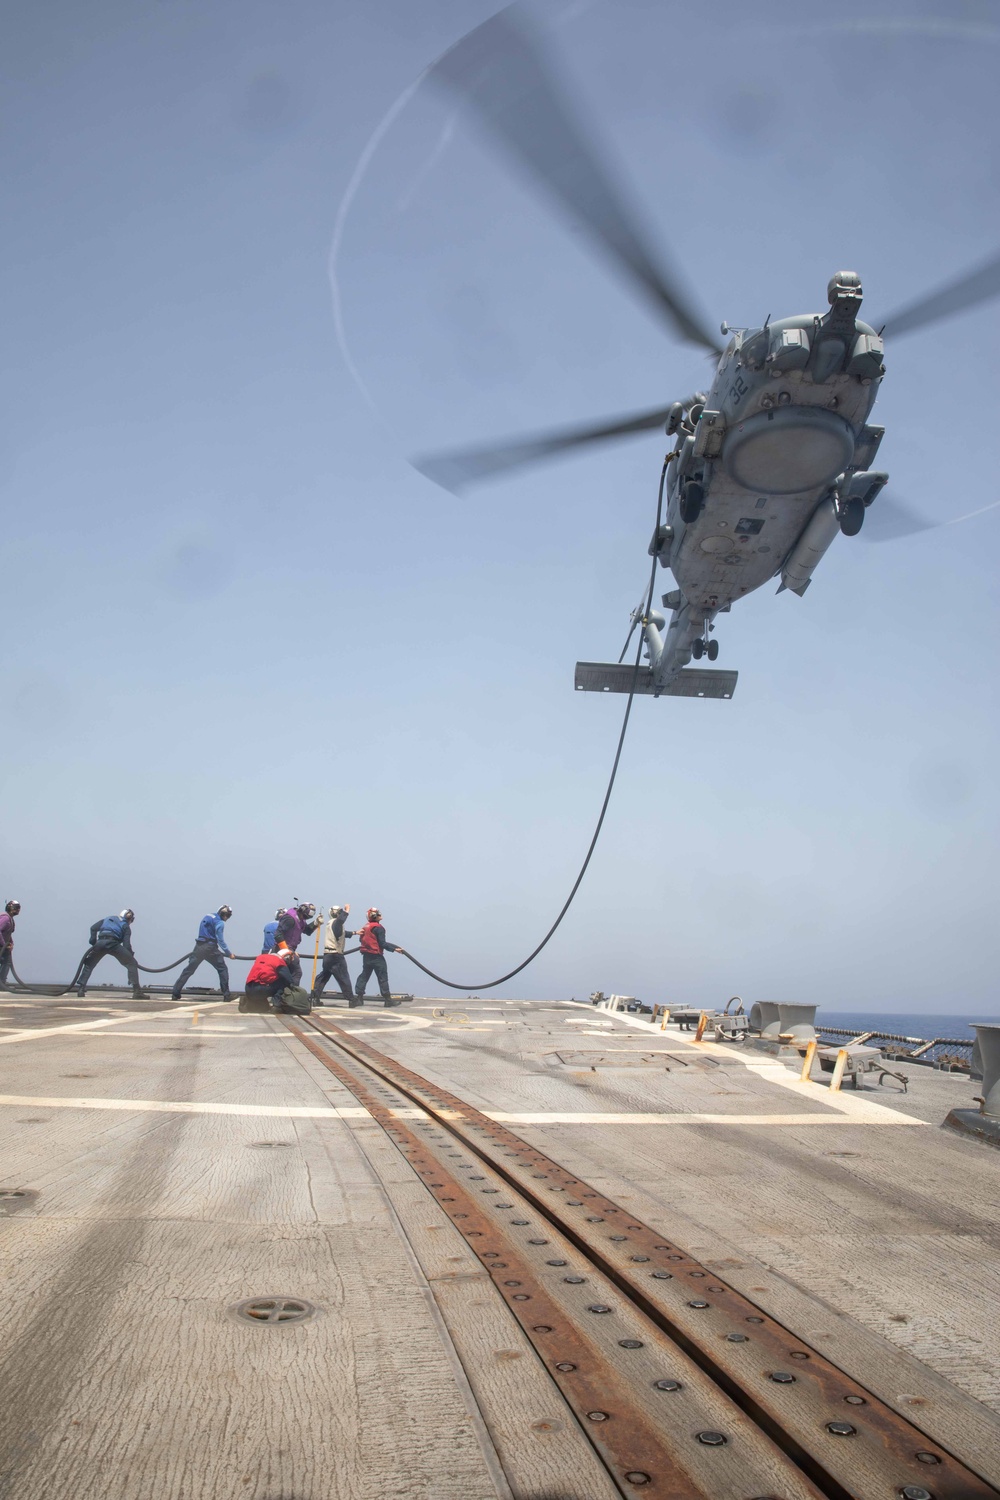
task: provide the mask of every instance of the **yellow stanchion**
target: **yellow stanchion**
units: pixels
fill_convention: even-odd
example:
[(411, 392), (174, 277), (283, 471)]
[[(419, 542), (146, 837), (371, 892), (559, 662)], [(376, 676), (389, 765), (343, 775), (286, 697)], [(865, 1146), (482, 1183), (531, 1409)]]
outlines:
[(808, 1043), (804, 1056), (803, 1064), (800, 1076), (800, 1082), (809, 1082), (818, 1044), (815, 1038)]
[(830, 1091), (840, 1091), (845, 1070), (849, 1057), (847, 1049), (839, 1049), (830, 1084)]
[(198, 1024), (199, 1018), (199, 1013), (196, 1009), (192, 1014), (191, 1020), (193, 1025)]
[(316, 930), (310, 992), (311, 993), (315, 990), (320, 936), (323, 925), (323, 914), (321, 909), (317, 914), (318, 924)]
[(694, 1039), (695, 1042), (701, 1042), (707, 1025), (707, 1014), (701, 1011)]
[(670, 1016), (670, 1007), (663, 1007), (662, 1012), (662, 1017), (660, 1027), (661, 1031), (665, 1030)]

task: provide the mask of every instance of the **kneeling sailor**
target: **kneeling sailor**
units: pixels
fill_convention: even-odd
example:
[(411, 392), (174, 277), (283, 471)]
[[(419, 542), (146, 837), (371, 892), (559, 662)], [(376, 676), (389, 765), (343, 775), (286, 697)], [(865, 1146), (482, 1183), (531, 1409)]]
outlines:
[(295, 954), (288, 949), (261, 954), (255, 959), (247, 976), (245, 991), (248, 999), (266, 996), (271, 1010), (276, 1014), (283, 1012), (282, 994), (285, 990), (296, 986), (292, 967), (295, 962)]

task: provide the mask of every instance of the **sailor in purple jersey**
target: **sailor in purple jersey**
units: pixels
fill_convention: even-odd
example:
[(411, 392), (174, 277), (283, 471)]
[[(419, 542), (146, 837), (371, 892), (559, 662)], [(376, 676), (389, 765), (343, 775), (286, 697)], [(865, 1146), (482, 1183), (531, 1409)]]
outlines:
[(21, 903), (13, 898), (6, 902), (3, 912), (0, 912), (0, 991), (6, 988), (12, 964), (13, 942), (15, 927), (15, 918), (21, 911)]

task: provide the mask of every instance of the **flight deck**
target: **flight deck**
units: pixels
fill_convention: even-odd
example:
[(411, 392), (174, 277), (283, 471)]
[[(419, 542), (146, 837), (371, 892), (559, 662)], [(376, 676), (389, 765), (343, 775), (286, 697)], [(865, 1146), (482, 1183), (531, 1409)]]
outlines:
[(1000, 1160), (995, 1149), (939, 1128), (950, 1110), (969, 1106), (976, 1086), (964, 1076), (911, 1067), (906, 1094), (873, 1085), (832, 1093), (818, 1066), (812, 1078), (754, 1046), (695, 1041), (689, 1032), (574, 1002), (420, 1000), (389, 1010), (328, 1005), (308, 1018), (257, 1016), (210, 998), (178, 1004), (93, 990), (85, 1001), (0, 995), (0, 1090), (7, 1170), (0, 1192), (7, 1307), (0, 1406), (0, 1495), (26, 1500), (230, 1500), (410, 1500), (596, 1500), (623, 1495), (739, 1500), (840, 1496), (957, 1500), (1000, 1494), (1000, 1356), (993, 1327), (1000, 1289)]

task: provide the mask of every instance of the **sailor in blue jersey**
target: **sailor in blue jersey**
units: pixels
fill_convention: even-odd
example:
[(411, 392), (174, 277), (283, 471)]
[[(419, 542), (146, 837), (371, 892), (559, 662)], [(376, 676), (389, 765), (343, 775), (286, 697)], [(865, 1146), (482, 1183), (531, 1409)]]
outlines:
[(264, 925), (261, 952), (266, 953), (273, 952), (277, 948), (279, 921), (285, 914), (284, 908), (278, 908), (275, 914), (275, 919)]
[(223, 1001), (231, 1001), (229, 974), (225, 959), (234, 957), (224, 937), (224, 924), (232, 915), (232, 908), (225, 904), (214, 913), (206, 914), (201, 922), (196, 943), (186, 966), (173, 985), (172, 1000), (180, 1000), (182, 989), (203, 961), (214, 966), (219, 978)]
[(138, 968), (131, 944), (131, 925), (134, 920), (134, 912), (129, 908), (120, 913), (95, 922), (90, 931), (91, 946), (82, 959), (77, 981), (77, 994), (82, 999), (93, 970), (104, 955), (114, 956), (126, 969), (132, 988), (133, 998), (149, 998), (140, 986)]

